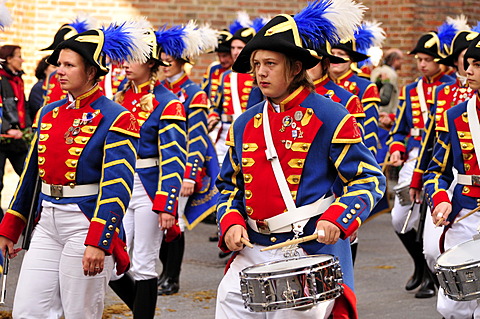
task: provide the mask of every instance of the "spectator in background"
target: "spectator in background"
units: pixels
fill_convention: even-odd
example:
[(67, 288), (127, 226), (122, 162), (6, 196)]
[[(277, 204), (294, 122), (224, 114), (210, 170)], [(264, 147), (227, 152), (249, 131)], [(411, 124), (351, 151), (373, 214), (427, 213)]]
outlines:
[(388, 128), (393, 125), (393, 119), (387, 115), (389, 114), (393, 114), (398, 106), (398, 97), (399, 93), (398, 86), (398, 76), (397, 72), (401, 67), (403, 60), (403, 53), (398, 49), (390, 49), (386, 51), (384, 60), (382, 65), (374, 69), (371, 74), (371, 81), (377, 84), (380, 91), (380, 107), (379, 120), (381, 125)]
[(30, 115), (33, 120), (36, 113), (44, 104), (43, 94), (45, 89), (45, 81), (49, 76), (56, 68), (56, 66), (48, 64), (46, 60), (50, 56), (48, 55), (40, 59), (35, 70), (35, 75), (38, 81), (32, 88), (30, 92), (28, 102), (30, 110)]
[[(5, 45), (0, 48), (0, 59), (2, 59), (0, 73), (1, 80), (0, 85), (1, 87), (0, 94), (3, 105), (3, 111), (0, 144), (0, 193), (3, 188), (3, 179), (5, 168), (6, 160), (9, 160), (15, 172), (20, 176), (27, 152), (27, 144), (25, 140), (29, 134), (24, 135), (31, 126), (32, 122), (26, 101), (24, 91), (24, 83), (21, 77), (24, 73), (22, 69), (23, 60), (21, 53), (21, 47), (17, 45)], [(3, 211), (0, 207), (0, 218), (3, 218)]]

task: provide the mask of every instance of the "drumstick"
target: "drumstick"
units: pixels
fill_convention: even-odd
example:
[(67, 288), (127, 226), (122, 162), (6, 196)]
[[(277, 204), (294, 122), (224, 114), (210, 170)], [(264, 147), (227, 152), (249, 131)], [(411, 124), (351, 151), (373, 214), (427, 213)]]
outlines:
[(246, 239), (242, 237), (241, 237), (240, 241), (245, 245), (250, 248), (254, 248), (254, 246)]
[(479, 211), (480, 210), (480, 206), (477, 206), (477, 207), (465, 215), (455, 221), (454, 223), (457, 223), (473, 214)]
[(318, 238), (318, 234), (316, 232), (315, 234), (309, 235), (301, 238), (290, 240), (277, 244), (266, 247), (260, 250), (262, 252), (275, 249), (281, 248), (283, 247), (301, 243), (313, 240), (315, 240)]
[(443, 217), (439, 219), (435, 225), (435, 227), (439, 227), (444, 221), (444, 218)]

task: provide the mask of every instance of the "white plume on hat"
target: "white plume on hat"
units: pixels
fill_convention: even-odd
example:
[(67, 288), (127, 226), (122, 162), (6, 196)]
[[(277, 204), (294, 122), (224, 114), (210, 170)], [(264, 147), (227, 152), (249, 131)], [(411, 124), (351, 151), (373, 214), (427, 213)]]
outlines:
[(342, 39), (350, 39), (354, 38), (354, 33), (362, 21), (364, 12), (367, 10), (367, 7), (362, 4), (355, 2), (351, 0), (336, 0), (332, 1), (330, 6), (325, 13), (325, 17), (331, 21), (336, 28), (338, 36)]

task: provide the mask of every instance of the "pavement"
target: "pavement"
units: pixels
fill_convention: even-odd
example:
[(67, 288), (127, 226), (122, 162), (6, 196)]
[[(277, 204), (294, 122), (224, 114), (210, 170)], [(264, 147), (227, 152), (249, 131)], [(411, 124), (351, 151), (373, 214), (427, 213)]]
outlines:
[[(404, 291), (404, 286), (413, 272), (413, 263), (394, 232), (391, 224), (390, 215), (386, 213), (378, 216), (364, 224), (359, 231), (359, 242), (355, 272), (355, 291), (357, 296), (359, 319), (376, 319), (383, 318), (402, 319), (406, 318), (423, 319), (441, 319), (435, 308), (436, 298), (424, 299), (416, 299), (413, 292)], [(215, 308), (216, 289), (223, 275), (225, 260), (219, 258), (217, 244), (207, 241), (216, 231), (216, 225), (201, 223), (194, 230), (186, 232), (186, 248), (180, 281), (180, 293), (170, 296), (159, 296), (157, 303), (156, 318), (199, 318), (214, 318)], [(7, 296), (5, 305), (0, 306), (0, 318), (9, 318), (8, 314), (12, 309), (14, 293), (23, 253), (11, 261), (7, 285)], [(107, 291), (104, 319), (119, 319), (132, 318), (132, 314), (111, 290)], [(4, 192), (2, 192), (2, 207), (6, 207), (15, 189), (18, 179), (11, 170), (7, 169)], [(156, 264), (160, 273), (162, 265)]]

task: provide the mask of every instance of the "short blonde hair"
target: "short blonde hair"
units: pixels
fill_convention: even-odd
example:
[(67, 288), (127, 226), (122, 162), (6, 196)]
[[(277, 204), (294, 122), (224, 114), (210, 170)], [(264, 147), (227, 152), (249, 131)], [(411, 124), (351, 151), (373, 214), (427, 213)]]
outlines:
[[(303, 86), (311, 91), (315, 91), (315, 87), (311, 79), (308, 75), (306, 70), (302, 62), (296, 58), (292, 57), (281, 52), (277, 52), (285, 55), (285, 71), (286, 69), (285, 76), (288, 83), (290, 75), (293, 75), (297, 61), (298, 62), (302, 63), (301, 71), (295, 75), (293, 79), (290, 83), (288, 87), (288, 93), (290, 94), (300, 87)], [(254, 66), (253, 60), (258, 50), (256, 50), (251, 54), (250, 61), (251, 71), (253, 75), (254, 79), (253, 85), (259, 86), (256, 79), (256, 72)]]

